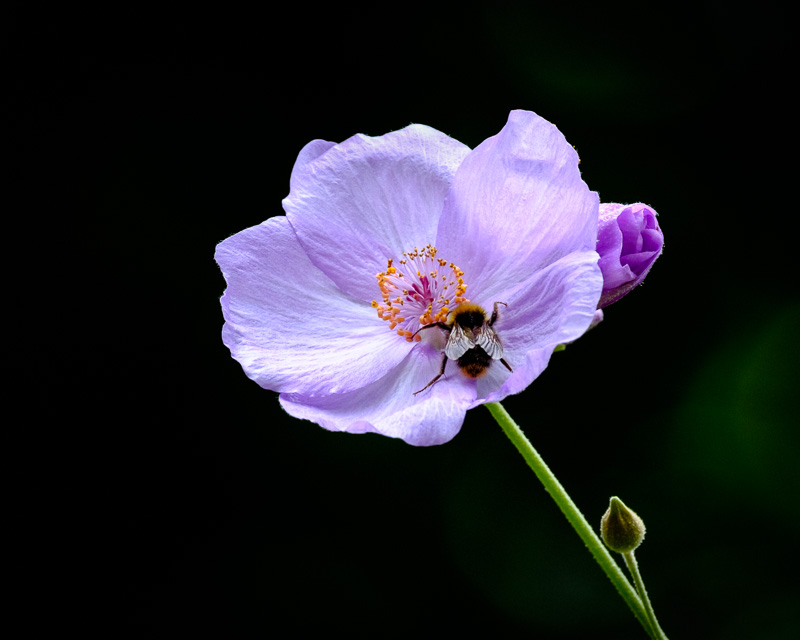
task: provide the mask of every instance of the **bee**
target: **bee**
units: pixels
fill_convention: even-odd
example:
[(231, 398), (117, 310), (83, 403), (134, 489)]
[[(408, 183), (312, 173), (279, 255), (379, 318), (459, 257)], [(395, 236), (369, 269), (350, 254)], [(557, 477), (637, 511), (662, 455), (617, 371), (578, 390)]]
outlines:
[(448, 316), (446, 322), (436, 322), (421, 327), (414, 335), (423, 330), (438, 327), (448, 332), (448, 337), (444, 350), (440, 372), (425, 387), (413, 393), (416, 395), (424, 391), (436, 383), (444, 374), (448, 358), (454, 360), (465, 375), (472, 378), (477, 378), (485, 374), (493, 360), (498, 360), (512, 373), (513, 369), (503, 357), (504, 349), (497, 332), (492, 328), (498, 316), (498, 305), (508, 306), (503, 302), (494, 302), (492, 315), (488, 318), (486, 311), (477, 304), (466, 302), (456, 307)]

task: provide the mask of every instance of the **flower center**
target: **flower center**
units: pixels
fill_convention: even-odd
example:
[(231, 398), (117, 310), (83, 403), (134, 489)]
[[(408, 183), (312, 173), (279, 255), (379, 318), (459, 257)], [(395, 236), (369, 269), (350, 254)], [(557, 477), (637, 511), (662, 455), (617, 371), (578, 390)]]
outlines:
[(389, 328), (408, 341), (421, 341), (421, 335), (412, 336), (420, 327), (437, 322), (445, 322), (452, 308), (468, 300), (464, 296), (467, 287), (463, 279), (464, 273), (455, 265), (437, 257), (437, 249), (428, 244), (424, 249), (405, 252), (395, 266), (394, 259), (389, 259), (386, 270), (376, 275), (382, 296), (382, 304), (373, 299), (372, 304), (381, 319), (389, 322)]

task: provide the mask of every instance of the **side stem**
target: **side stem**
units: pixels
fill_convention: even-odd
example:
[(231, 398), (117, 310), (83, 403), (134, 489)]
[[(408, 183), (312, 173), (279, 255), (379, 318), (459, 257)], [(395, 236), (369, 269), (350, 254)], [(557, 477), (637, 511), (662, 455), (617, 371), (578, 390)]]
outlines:
[(651, 630), (647, 614), (641, 600), (609, 552), (565, 490), (522, 431), (500, 403), (489, 403), (485, 405), (549, 493), (582, 540), (651, 638), (657, 638), (656, 632)]
[(658, 640), (667, 640), (666, 636), (658, 623), (652, 606), (649, 600), (638, 566), (633, 550), (629, 552), (622, 554), (624, 558), (629, 571), (633, 578), (637, 590), (640, 597), (643, 602), (650, 625), (654, 632), (654, 637)]

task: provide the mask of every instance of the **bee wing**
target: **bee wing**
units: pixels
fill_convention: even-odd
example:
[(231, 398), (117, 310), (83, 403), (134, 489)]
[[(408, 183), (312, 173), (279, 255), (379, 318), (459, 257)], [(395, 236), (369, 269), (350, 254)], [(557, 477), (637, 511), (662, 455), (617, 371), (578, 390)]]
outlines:
[(456, 360), (462, 356), (467, 351), (476, 345), (470, 334), (466, 333), (460, 325), (456, 324), (452, 328), (447, 342), (445, 348), (445, 353), (448, 358)]
[(502, 358), (504, 353), (502, 344), (496, 332), (485, 323), (480, 329), (476, 330), (475, 344), (483, 349), (491, 358), (496, 360)]

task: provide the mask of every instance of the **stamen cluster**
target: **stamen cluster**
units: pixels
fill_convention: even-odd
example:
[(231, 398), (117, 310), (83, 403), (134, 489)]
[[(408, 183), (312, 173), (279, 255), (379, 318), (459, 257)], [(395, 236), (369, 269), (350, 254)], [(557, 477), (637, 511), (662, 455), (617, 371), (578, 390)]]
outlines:
[(464, 296), (467, 286), (464, 282), (464, 272), (453, 263), (436, 257), (437, 248), (429, 244), (421, 250), (415, 247), (412, 251), (403, 253), (403, 258), (397, 261), (398, 266), (394, 266), (394, 259), (389, 259), (386, 270), (376, 275), (382, 296), (382, 304), (373, 299), (372, 304), (381, 319), (389, 322), (389, 328), (409, 342), (422, 340), (420, 335), (412, 336), (419, 327), (437, 322), (445, 322), (451, 309), (467, 300)]

